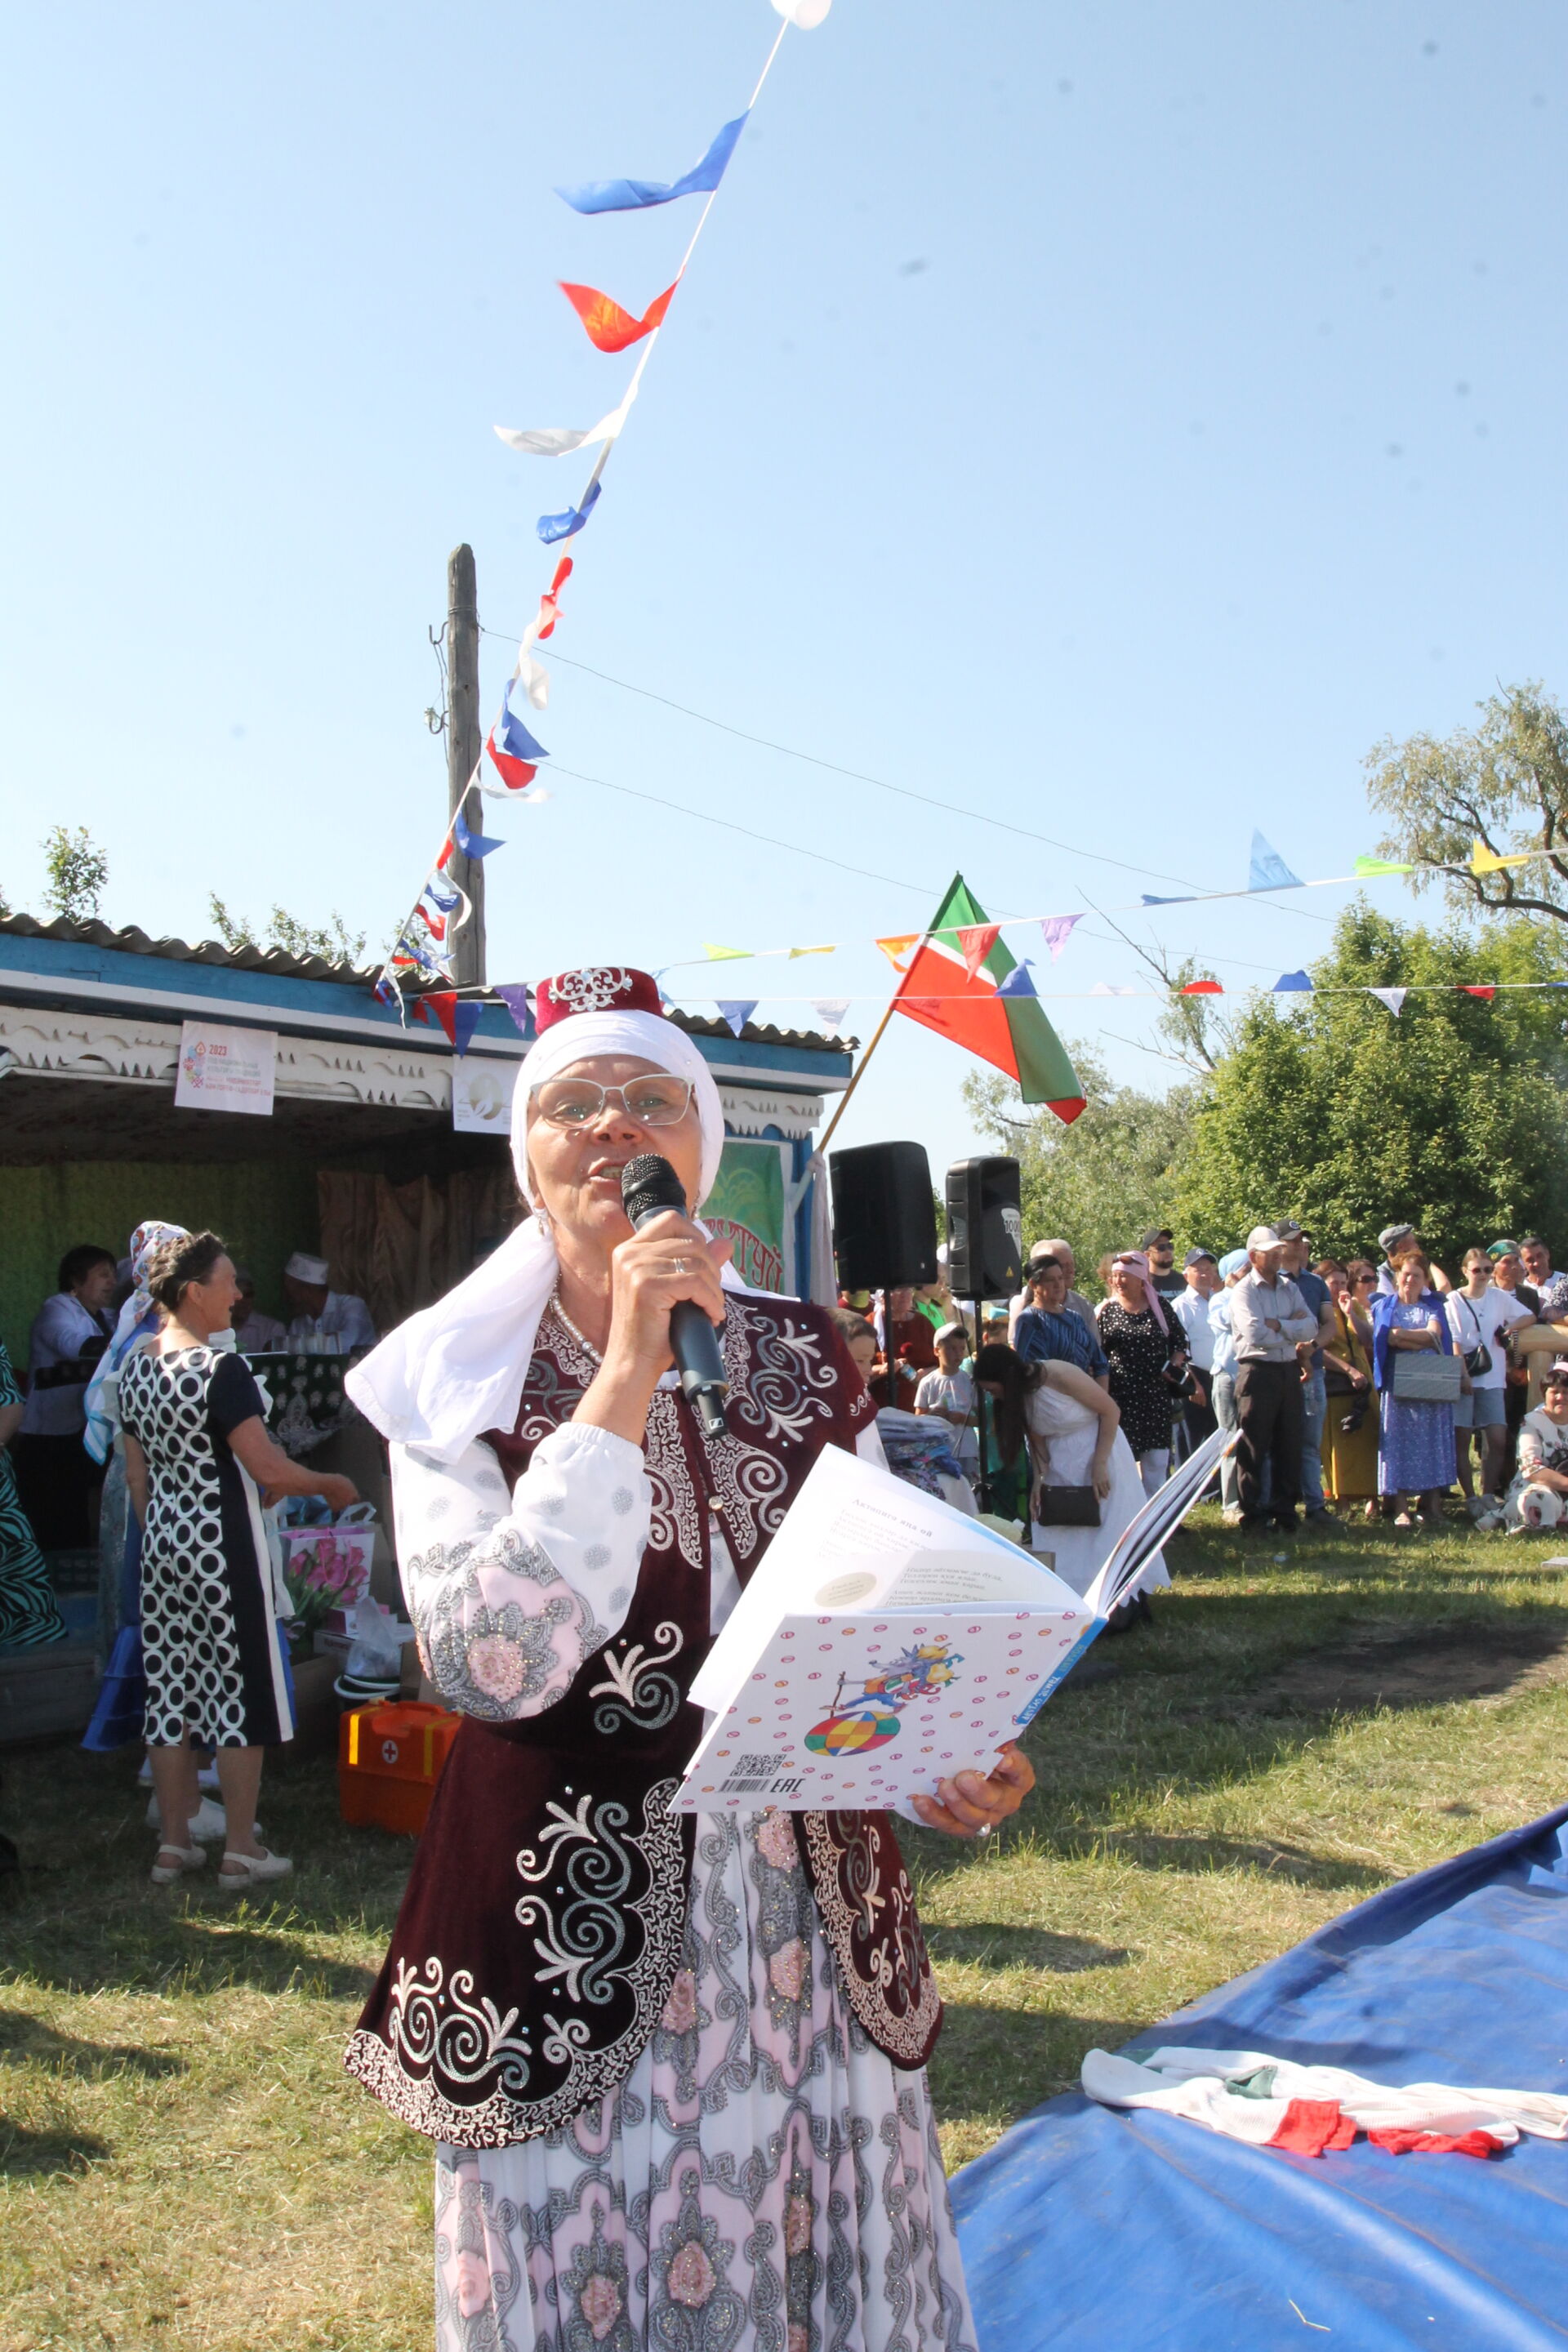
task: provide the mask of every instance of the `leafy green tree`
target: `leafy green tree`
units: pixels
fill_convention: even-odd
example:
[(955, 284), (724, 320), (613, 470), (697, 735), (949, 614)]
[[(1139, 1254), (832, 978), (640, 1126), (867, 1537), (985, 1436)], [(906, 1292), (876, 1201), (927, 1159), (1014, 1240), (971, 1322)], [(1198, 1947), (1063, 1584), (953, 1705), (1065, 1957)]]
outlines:
[(1026, 1247), (1040, 1238), (1061, 1235), (1076, 1251), (1080, 1287), (1097, 1290), (1096, 1266), (1105, 1252), (1131, 1246), (1150, 1224), (1171, 1222), (1175, 1199), (1177, 1165), (1187, 1146), (1195, 1096), (1194, 1090), (1178, 1087), (1163, 1098), (1111, 1083), (1095, 1050), (1075, 1041), (1068, 1048), (1086, 1096), (1086, 1109), (1067, 1128), (1046, 1109), (1024, 1106), (1016, 1085), (1003, 1076), (971, 1073), (963, 1082), (963, 1099), (978, 1127), (1002, 1151), (1019, 1160)]
[[(1537, 681), (1504, 689), (1479, 705), (1481, 724), (1439, 740), (1419, 733), (1401, 744), (1385, 738), (1366, 755), (1369, 800), (1392, 821), (1378, 848), (1384, 857), (1440, 869), (1410, 877), (1414, 890), (1440, 887), (1452, 909), (1542, 914), (1568, 923), (1568, 717)], [(1469, 866), (1477, 841), (1494, 856), (1547, 850), (1526, 865), (1489, 874), (1475, 875)]]
[[(1341, 916), (1331, 951), (1311, 969), (1316, 994), (1255, 1000), (1237, 1022), (1235, 1043), (1197, 1108), (1173, 1194), (1178, 1223), (1214, 1243), (1239, 1243), (1254, 1223), (1294, 1215), (1325, 1250), (1369, 1252), (1384, 1223), (1409, 1221), (1452, 1271), (1466, 1247), (1531, 1225), (1568, 1239), (1568, 1055), (1563, 1037), (1564, 997), (1552, 990), (1500, 993), (1489, 1002), (1463, 992), (1468, 986), (1555, 979), (1560, 949), (1543, 927), (1520, 920), (1493, 925), (1475, 937), (1403, 925), (1358, 902)], [(1363, 992), (1372, 986), (1410, 988), (1398, 1017)]]
[[(316, 957), (333, 962), (356, 963), (364, 948), (366, 933), (349, 934), (338, 911), (332, 911), (328, 927), (310, 927), (275, 904), (271, 910), (264, 945), (300, 958)], [(225, 944), (232, 950), (260, 945), (255, 928), (247, 918), (234, 914), (216, 894), (209, 894), (209, 915)]]
[(44, 902), (55, 917), (85, 923), (96, 919), (109, 873), (109, 860), (84, 826), (73, 834), (65, 826), (56, 825), (43, 842), (47, 877)]

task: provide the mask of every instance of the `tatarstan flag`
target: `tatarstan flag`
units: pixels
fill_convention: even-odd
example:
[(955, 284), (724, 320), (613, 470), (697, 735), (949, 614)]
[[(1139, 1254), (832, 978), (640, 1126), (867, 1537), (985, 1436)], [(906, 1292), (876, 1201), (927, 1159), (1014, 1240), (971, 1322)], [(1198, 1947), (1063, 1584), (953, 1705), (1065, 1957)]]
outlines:
[(1069, 1057), (1045, 1014), (1026, 967), (1017, 964), (960, 876), (955, 877), (925, 934), (920, 940), (894, 999), (894, 1008), (1018, 1080), (1025, 1103), (1045, 1105), (1065, 1124), (1072, 1123), (1085, 1108), (1085, 1096)]

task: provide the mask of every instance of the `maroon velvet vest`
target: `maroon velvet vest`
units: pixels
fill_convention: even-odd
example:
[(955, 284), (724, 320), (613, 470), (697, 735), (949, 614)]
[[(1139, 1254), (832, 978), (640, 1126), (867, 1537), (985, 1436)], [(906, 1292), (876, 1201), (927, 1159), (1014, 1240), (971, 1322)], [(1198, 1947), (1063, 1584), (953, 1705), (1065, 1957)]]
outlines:
[[(725, 1437), (707, 1444), (678, 1391), (659, 1390), (650, 1409), (643, 1450), (654, 1497), (649, 1540), (626, 1622), (543, 1714), (499, 1724), (465, 1717), (435, 1793), (386, 1958), (344, 2058), (349, 2070), (415, 2129), (453, 2145), (486, 2147), (528, 2139), (573, 2118), (626, 2075), (653, 2033), (681, 1958), (696, 1820), (667, 1810), (703, 1728), (686, 1692), (710, 1645), (709, 1512), (717, 1513), (742, 1583), (760, 1561), (795, 1492), (826, 1444), (850, 1448), (874, 1412), (830, 1317), (800, 1301), (731, 1296), (722, 1343), (730, 1385)], [(904, 2069), (926, 2063), (942, 2014), (906, 1872), (885, 1814), (841, 1813), (794, 1817), (824, 1929), (851, 2010), (875, 2044)], [(542, 1436), (570, 1418), (598, 1360), (553, 1307), (542, 1319), (514, 1429), (487, 1437), (513, 1485)]]

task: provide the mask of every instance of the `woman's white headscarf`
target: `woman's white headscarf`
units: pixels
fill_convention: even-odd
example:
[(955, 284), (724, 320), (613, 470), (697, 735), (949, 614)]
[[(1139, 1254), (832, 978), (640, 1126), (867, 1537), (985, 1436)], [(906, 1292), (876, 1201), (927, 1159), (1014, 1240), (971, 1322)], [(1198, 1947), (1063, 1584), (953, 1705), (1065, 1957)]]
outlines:
[[(354, 1403), (385, 1437), (451, 1462), (484, 1430), (513, 1427), (539, 1323), (555, 1286), (559, 1264), (554, 1239), (537, 1215), (530, 1215), (479, 1268), (433, 1306), (410, 1317), (345, 1377), (345, 1389)], [(601, 1010), (559, 1019), (539, 1038), (519, 1069), (513, 1098), (511, 1151), (520, 1188), (531, 1203), (533, 1195), (526, 1161), (530, 1090), (584, 1058), (616, 1055), (635, 1056), (691, 1082), (703, 1139), (698, 1208), (717, 1179), (724, 1139), (723, 1109), (714, 1079), (695, 1042), (672, 1022), (650, 1012)], [(745, 1287), (726, 1265), (725, 1287)]]

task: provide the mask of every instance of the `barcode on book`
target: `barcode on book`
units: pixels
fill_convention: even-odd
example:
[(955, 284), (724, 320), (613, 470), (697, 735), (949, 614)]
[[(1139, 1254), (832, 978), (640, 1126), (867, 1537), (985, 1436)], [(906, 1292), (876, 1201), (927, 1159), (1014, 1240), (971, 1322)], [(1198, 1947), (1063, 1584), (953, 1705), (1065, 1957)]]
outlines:
[(787, 1751), (775, 1754), (757, 1754), (742, 1753), (736, 1760), (733, 1772), (721, 1783), (721, 1793), (760, 1793), (764, 1791), (789, 1759)]

